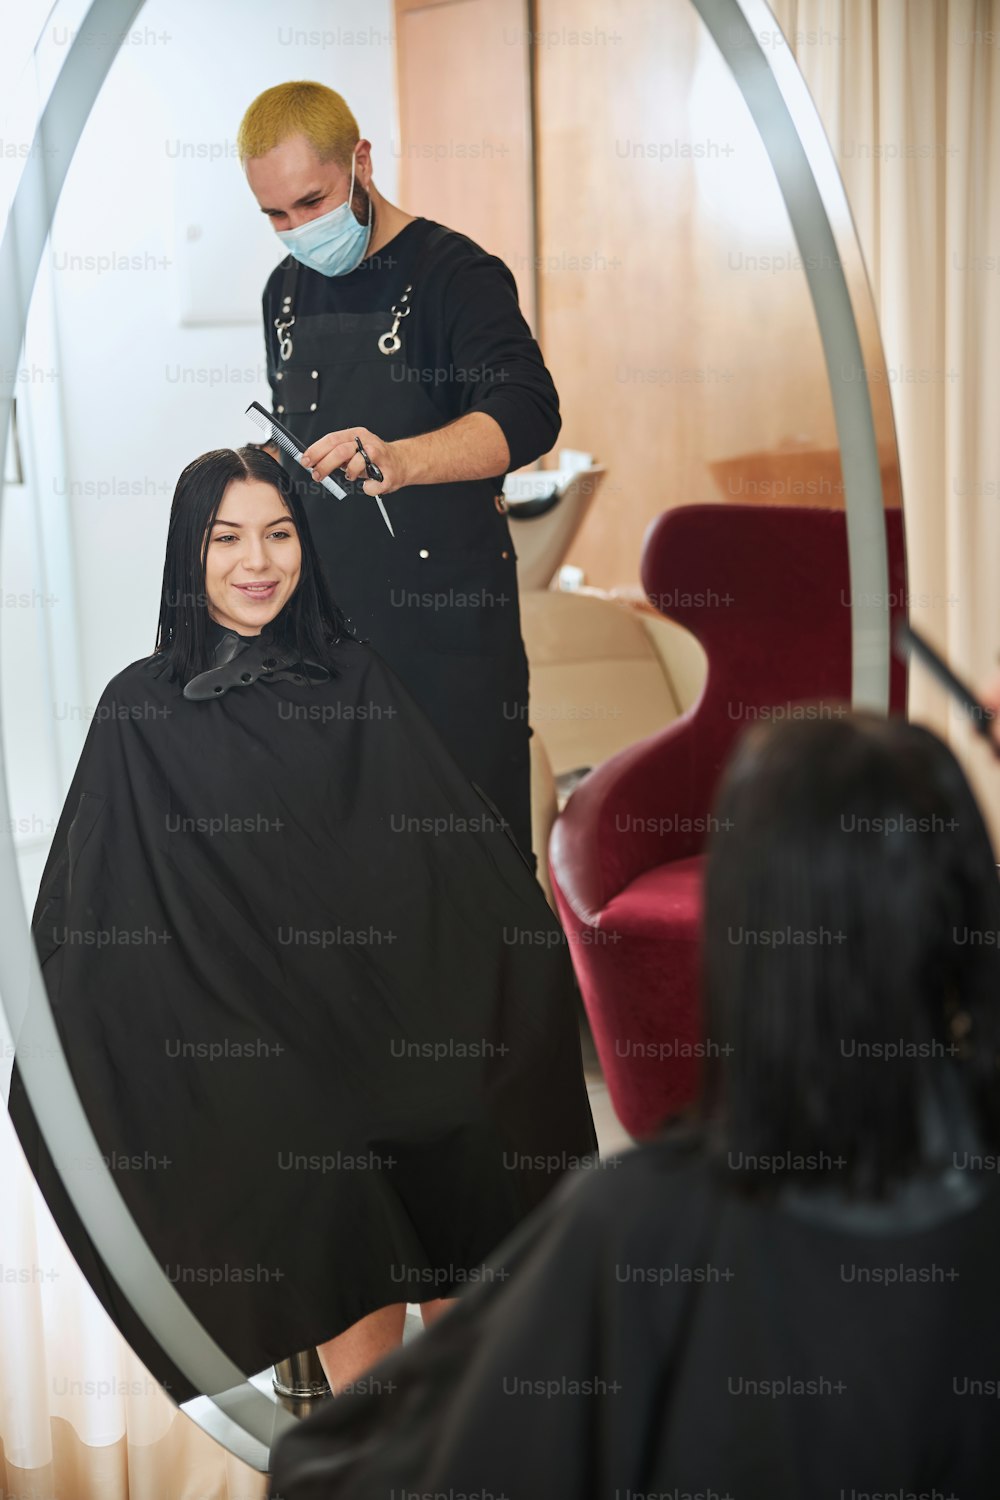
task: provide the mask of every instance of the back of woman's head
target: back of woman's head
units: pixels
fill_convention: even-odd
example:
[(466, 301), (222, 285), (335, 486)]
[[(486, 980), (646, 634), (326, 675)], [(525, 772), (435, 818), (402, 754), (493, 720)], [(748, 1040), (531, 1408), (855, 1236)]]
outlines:
[(331, 666), (329, 644), (352, 634), (339, 608), (330, 597), (302, 502), (281, 464), (259, 445), (209, 451), (189, 463), (178, 479), (171, 505), (162, 585), (156, 651), (172, 679), (184, 680), (210, 667), (208, 598), (206, 580), (206, 542), (228, 486), (234, 481), (256, 481), (270, 484), (294, 520), (301, 550), (301, 570), (295, 591), (272, 623), (274, 640), (296, 647), (299, 656)]
[(761, 1190), (790, 1179), (820, 1188), (837, 1179), (855, 1192), (876, 1195), (927, 1165), (921, 1118), (929, 1083), (951, 1063), (960, 1075), (982, 1139), (998, 1140), (997, 1059), (1000, 1048), (1000, 887), (989, 838), (967, 781), (952, 753), (929, 731), (902, 721), (846, 713), (841, 716), (797, 720), (750, 733), (739, 749), (722, 784), (707, 872), (704, 977), (708, 1057), (705, 1108), (742, 1187)]

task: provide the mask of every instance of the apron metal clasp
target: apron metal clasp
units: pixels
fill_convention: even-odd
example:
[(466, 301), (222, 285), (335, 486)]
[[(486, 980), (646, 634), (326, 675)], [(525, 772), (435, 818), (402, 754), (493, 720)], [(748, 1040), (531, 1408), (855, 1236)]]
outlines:
[(285, 322), (275, 318), (274, 325), (278, 334), (280, 356), (283, 361), (287, 361), (291, 356), (293, 348), (292, 338), (287, 331), (293, 326), (295, 320), (294, 315)]
[(413, 285), (408, 283), (399, 299), (401, 306), (393, 305), (390, 310), (390, 314), (393, 318), (392, 328), (378, 338), (378, 350), (385, 355), (390, 355), (398, 351), (401, 346), (401, 341), (398, 335), (399, 324), (402, 318), (410, 314), (411, 308), (407, 305), (409, 293)]

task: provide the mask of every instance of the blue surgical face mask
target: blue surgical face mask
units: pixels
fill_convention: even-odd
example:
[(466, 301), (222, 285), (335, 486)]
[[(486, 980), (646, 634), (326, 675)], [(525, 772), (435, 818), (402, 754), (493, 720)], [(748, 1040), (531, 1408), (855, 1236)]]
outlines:
[(290, 230), (277, 232), (278, 239), (300, 263), (326, 276), (346, 275), (358, 266), (366, 253), (372, 230), (372, 204), (369, 196), (369, 213), (367, 225), (359, 224), (351, 208), (355, 175), (356, 156), (352, 156), (351, 184), (347, 200), (331, 211), (308, 221)]

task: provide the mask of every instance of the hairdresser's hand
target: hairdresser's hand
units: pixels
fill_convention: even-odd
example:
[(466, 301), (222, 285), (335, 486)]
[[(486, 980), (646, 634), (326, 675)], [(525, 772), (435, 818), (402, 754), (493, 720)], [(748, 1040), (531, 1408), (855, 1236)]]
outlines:
[[(397, 444), (386, 442), (364, 427), (358, 426), (329, 433), (311, 443), (303, 455), (302, 464), (311, 470), (312, 478), (318, 482), (337, 469), (342, 469), (350, 480), (364, 480), (363, 490), (366, 495), (387, 494), (404, 487), (410, 482), (405, 462)], [(382, 471), (383, 481), (365, 479), (365, 463), (357, 448), (355, 436), (359, 437), (371, 462)]]

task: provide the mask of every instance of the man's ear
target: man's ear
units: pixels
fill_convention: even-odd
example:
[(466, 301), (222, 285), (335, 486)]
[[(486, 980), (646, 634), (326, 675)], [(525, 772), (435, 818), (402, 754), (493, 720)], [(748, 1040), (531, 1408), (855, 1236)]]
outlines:
[(366, 191), (370, 185), (372, 177), (371, 148), (371, 142), (366, 139), (362, 138), (356, 148), (356, 180), (360, 182)]

